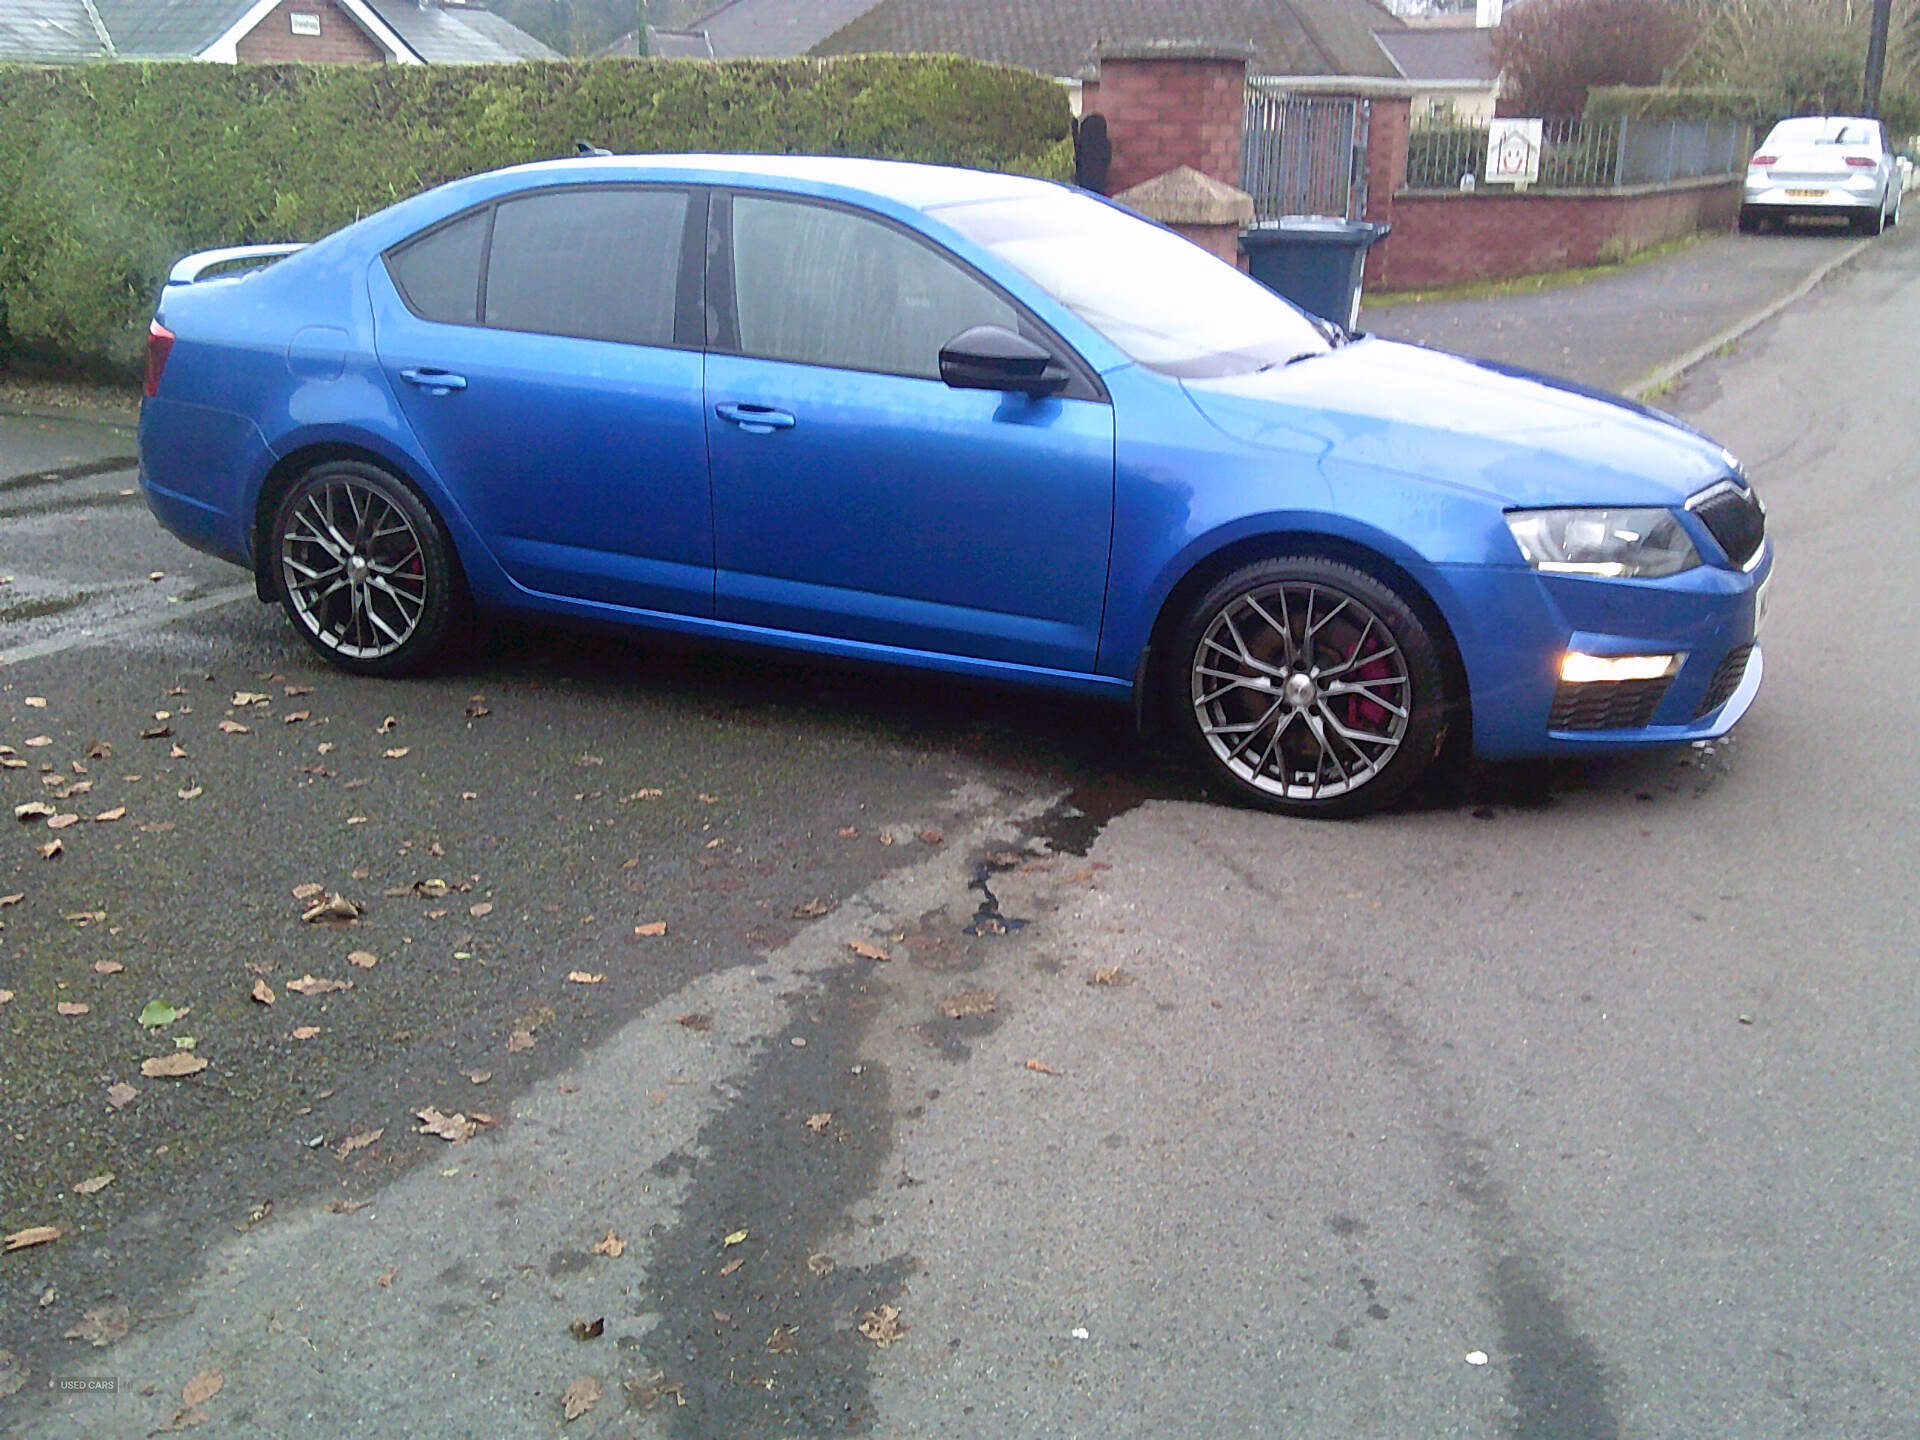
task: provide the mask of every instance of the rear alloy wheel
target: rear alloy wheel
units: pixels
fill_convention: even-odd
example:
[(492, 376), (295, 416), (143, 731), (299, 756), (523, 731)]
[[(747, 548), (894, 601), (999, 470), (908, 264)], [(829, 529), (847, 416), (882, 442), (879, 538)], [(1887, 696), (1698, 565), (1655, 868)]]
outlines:
[(310, 470), (282, 497), (271, 530), (277, 585), (285, 608), (303, 638), (329, 662), (354, 673), (394, 676), (426, 668), (444, 646), (465, 603), (465, 586), (444, 528), (412, 488), (378, 466), (356, 461), (333, 461)]
[(1391, 802), (1429, 766), (1443, 737), (1444, 685), (1437, 649), (1425, 625), (1396, 591), (1354, 566), (1315, 556), (1260, 561), (1226, 577), (1202, 596), (1178, 634), (1176, 679), (1179, 722), (1210, 769), (1242, 796), (1268, 809), (1304, 817), (1340, 818), (1371, 812)]

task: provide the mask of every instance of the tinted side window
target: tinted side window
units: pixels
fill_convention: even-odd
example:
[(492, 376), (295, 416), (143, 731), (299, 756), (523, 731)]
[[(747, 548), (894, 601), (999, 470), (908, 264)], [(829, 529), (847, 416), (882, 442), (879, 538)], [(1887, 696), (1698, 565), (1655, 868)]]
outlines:
[(402, 245), (385, 257), (389, 273), (409, 306), (425, 319), (445, 323), (473, 324), (476, 319), (480, 272), (490, 213), (484, 209)]
[(924, 244), (876, 220), (824, 206), (736, 194), (731, 206), (734, 283), (742, 353), (762, 358), (937, 379), (939, 348), (965, 328), (990, 323), (1018, 331), (1020, 317), (1011, 305), (969, 273)]
[(488, 265), (483, 323), (492, 327), (650, 345), (669, 345), (673, 342), (676, 293), (689, 197), (684, 191), (569, 187), (506, 201), (497, 207)]

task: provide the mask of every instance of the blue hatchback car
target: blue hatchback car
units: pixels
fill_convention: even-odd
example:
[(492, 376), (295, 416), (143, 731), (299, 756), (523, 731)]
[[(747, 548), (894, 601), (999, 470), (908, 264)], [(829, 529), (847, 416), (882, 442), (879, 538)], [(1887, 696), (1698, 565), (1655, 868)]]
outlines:
[(1302, 313), (1184, 239), (1083, 192), (1027, 178), (888, 162), (796, 157), (649, 156), (558, 160), (468, 178), (405, 201), (312, 244), (206, 252), (174, 268), (152, 324), (139, 450), (145, 495), (161, 523), (190, 544), (249, 568), (312, 648), (347, 671), (394, 676), (424, 667), (482, 611), (528, 611), (1023, 682), (1111, 698), (1174, 724), (1221, 783), (1251, 801), (1295, 815), (1352, 815), (1386, 804), (1430, 764), (1453, 728), (1487, 758), (1569, 754), (1709, 739), (1732, 728), (1756, 696), (1770, 554), (1760, 503), (1731, 455), (1668, 417), (1576, 386), (1345, 332)]

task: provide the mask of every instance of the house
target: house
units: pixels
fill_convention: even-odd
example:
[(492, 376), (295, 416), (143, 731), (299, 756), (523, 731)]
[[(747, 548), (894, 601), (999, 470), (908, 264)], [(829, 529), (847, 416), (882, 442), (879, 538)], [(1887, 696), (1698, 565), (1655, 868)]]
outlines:
[(309, 62), (318, 63), (483, 64), (559, 58), (553, 50), (498, 16), (456, 0), (6, 0), (0, 15), (0, 62), (61, 63), (94, 60), (200, 60), (221, 63)]
[(1254, 74), (1400, 78), (1400, 73), (1374, 34), (1404, 29), (1404, 22), (1375, 0), (972, 0), (964, 5), (945, 0), (879, 0), (811, 48), (816, 56), (872, 52), (942, 52), (1023, 67), (1058, 77), (1076, 77), (1087, 70), (1095, 46), (1103, 41), (1175, 41), (1251, 47)]
[[(647, 27), (647, 54), (657, 58), (733, 59), (738, 58), (790, 58), (807, 54), (813, 46), (876, 4), (878, 0), (729, 0), (682, 29)], [(638, 31), (630, 31), (598, 53), (604, 56), (638, 56)]]
[(1413, 124), (1444, 122), (1481, 124), (1493, 118), (1499, 90), (1500, 68), (1493, 54), (1493, 29), (1485, 27), (1451, 25), (1408, 27), (1374, 31), (1374, 38), (1402, 76), (1415, 83), (1409, 116)]

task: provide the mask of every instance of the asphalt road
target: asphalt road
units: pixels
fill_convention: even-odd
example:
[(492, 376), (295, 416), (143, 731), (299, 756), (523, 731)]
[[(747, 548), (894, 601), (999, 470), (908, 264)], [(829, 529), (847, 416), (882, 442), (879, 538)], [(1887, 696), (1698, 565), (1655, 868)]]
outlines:
[[(0, 1338), (25, 1382), (2, 1422), (31, 1436), (144, 1435), (173, 1419), (209, 1435), (1509, 1436), (1517, 1440), (1906, 1434), (1915, 1413), (1915, 1159), (1911, 675), (1898, 663), (1913, 591), (1915, 258), (1910, 231), (1885, 242), (1663, 400), (1745, 455), (1768, 501), (1781, 558), (1760, 703), (1732, 741), (1675, 758), (1475, 774), (1374, 822), (1310, 826), (1202, 803), (1179, 763), (1131, 744), (1121, 717), (1047, 697), (517, 630), (465, 671), (401, 686), (331, 676), (250, 599), (182, 615), (166, 584), (186, 571), (123, 506), (82, 507), (116, 604), (107, 643), (67, 649), (80, 617), (2, 616), (0, 705), (8, 804), (67, 790), (65, 830), (19, 827), (0, 856), (0, 989), (0, 1225), (60, 1225), (62, 1239), (0, 1259)], [(367, 906), (349, 928), (303, 924), (294, 889), (315, 883)], [(139, 1074), (186, 1035), (209, 1068), (180, 1080)], [(427, 1105), (487, 1126), (458, 1145), (415, 1130)], [(1, 526), (0, 573), (61, 580)], [(54, 1397), (51, 1375), (113, 1377), (119, 1393)], [(115, 495), (125, 481), (73, 476), (40, 495)], [(137, 1023), (152, 999), (192, 1009), (166, 1027)], [(354, 987), (301, 995), (304, 976)]]

